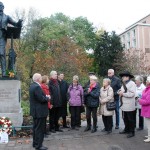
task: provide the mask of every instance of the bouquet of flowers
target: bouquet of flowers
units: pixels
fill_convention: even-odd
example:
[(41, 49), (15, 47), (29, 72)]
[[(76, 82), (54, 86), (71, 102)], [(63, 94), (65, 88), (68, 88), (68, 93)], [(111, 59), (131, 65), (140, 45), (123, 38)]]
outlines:
[(6, 132), (9, 136), (11, 134), (12, 130), (11, 126), (12, 128), (12, 123), (8, 117), (0, 117), (0, 132)]

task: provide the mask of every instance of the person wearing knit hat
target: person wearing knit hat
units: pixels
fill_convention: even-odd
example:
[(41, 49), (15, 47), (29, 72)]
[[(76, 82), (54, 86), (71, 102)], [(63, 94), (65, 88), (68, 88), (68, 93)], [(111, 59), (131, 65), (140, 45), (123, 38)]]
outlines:
[(146, 142), (150, 142), (150, 76), (148, 76), (146, 82), (146, 89), (143, 91), (141, 99), (140, 98), (139, 102), (142, 107), (141, 108), (141, 116), (145, 117), (146, 125), (147, 123), (148, 132), (148, 136), (145, 137), (148, 138), (143, 141)]

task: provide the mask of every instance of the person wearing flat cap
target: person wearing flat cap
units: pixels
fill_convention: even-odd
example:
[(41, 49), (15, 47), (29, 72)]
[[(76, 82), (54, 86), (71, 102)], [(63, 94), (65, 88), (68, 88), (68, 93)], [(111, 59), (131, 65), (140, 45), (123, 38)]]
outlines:
[(136, 89), (136, 85), (131, 79), (135, 77), (130, 73), (131, 72), (125, 71), (121, 73), (118, 75), (122, 78), (122, 82), (124, 83), (121, 88), (118, 92), (119, 95), (122, 100), (122, 107), (121, 105), (122, 113), (123, 116), (122, 117), (124, 121), (125, 126), (124, 130), (119, 133), (122, 134), (128, 134), (127, 137), (127, 138), (131, 138), (131, 137), (135, 136), (135, 101)]

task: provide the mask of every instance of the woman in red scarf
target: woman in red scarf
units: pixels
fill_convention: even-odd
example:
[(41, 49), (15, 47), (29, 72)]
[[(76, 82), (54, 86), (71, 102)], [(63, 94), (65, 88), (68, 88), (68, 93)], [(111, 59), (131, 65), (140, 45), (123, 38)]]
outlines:
[(87, 126), (85, 130), (84, 130), (85, 132), (91, 130), (91, 114), (92, 112), (93, 122), (93, 128), (91, 132), (92, 133), (96, 132), (97, 130), (96, 125), (97, 127), (97, 109), (99, 106), (99, 102), (100, 88), (98, 84), (97, 83), (97, 77), (93, 75), (94, 76), (90, 76), (90, 84), (88, 88), (86, 89), (85, 90), (84, 94), (85, 98), (86, 114), (87, 122)]
[[(41, 87), (43, 91), (45, 94), (46, 95), (50, 95), (49, 87), (48, 86), (49, 80), (48, 76), (44, 75), (43, 77), (42, 75), (42, 80)], [(46, 121), (45, 123), (45, 136), (46, 138), (48, 134), (49, 136), (49, 134), (46, 130)], [(48, 103), (48, 109), (51, 109), (52, 107), (51, 103), (50, 105), (50, 100)], [(50, 119), (50, 116), (49, 117)]]

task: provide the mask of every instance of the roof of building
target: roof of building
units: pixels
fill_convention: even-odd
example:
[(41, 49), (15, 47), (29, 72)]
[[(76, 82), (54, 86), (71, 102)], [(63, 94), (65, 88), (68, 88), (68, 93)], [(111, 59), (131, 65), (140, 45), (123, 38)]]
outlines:
[(138, 21), (134, 23), (133, 24), (126, 28), (126, 31), (129, 27), (130, 28), (144, 19), (150, 16), (150, 14), (144, 17)]
[(126, 32), (127, 32), (133, 28), (137, 26), (146, 26), (150, 27), (150, 24), (141, 23), (137, 23), (135, 24), (121, 33), (120, 32), (119, 36), (125, 33)]
[(150, 16), (150, 14), (146, 16), (141, 19), (133, 24), (126, 28), (125, 31), (124, 31), (118, 35), (121, 35), (128, 31), (136, 26), (139, 26), (137, 25), (142, 26), (150, 26), (150, 24), (142, 23), (138, 23), (141, 21), (146, 18)]

